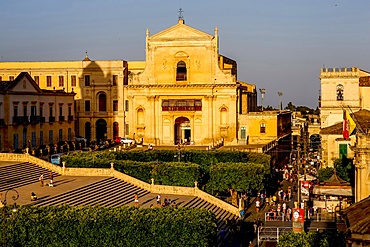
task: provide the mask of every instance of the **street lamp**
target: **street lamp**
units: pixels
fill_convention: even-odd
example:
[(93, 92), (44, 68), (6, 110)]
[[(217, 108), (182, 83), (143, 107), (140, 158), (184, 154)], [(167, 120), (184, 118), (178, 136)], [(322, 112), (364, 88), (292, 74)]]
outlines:
[(10, 189), (5, 192), (4, 198), (2, 201), (2, 194), (0, 194), (0, 198), (2, 206), (3, 206), (3, 247), (6, 247), (6, 216), (7, 198), (8, 192), (12, 191), (13, 193), (14, 191), (14, 195), (12, 197), (13, 202), (14, 200), (14, 205), (13, 212), (16, 212), (16, 202), (15, 202), (19, 197), (19, 193), (14, 189)]
[(282, 99), (283, 93), (282, 92), (278, 92), (279, 100), (279, 107), (281, 111), (282, 109)]
[(261, 94), (261, 102), (262, 110), (263, 112), (264, 104), (264, 96), (266, 92), (266, 89), (264, 88), (260, 88), (259, 90)]

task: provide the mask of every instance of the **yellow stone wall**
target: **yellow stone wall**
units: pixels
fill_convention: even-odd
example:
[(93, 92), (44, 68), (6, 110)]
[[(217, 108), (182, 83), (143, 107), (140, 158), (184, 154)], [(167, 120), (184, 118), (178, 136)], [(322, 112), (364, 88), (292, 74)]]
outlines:
[[(247, 126), (244, 115), (256, 110), (257, 104), (257, 97), (255, 85), (244, 83), (237, 80), (237, 66), (235, 61), (219, 54), (218, 49), (218, 28), (214, 29), (214, 36), (186, 25), (182, 19), (176, 25), (151, 36), (148, 29), (146, 33), (146, 61), (93, 61), (87, 56), (81, 61), (10, 62), (0, 62), (0, 75), (3, 80), (8, 80), (10, 75), (16, 77), (20, 72), (27, 71), (33, 78), (38, 77), (40, 87), (47, 89), (64, 89), (68, 92), (75, 91), (75, 115), (77, 119), (75, 134), (84, 136), (91, 140), (97, 140), (102, 137), (112, 139), (115, 135), (133, 137), (138, 141), (143, 140), (144, 144), (165, 145), (173, 145), (177, 139), (188, 139), (189, 144), (200, 145), (211, 145), (223, 139), (225, 144), (237, 143), (240, 136), (240, 125)], [(162, 103), (167, 100), (186, 100), (201, 101), (201, 108), (181, 110), (162, 110)], [(186, 79), (181, 81), (177, 80), (179, 62), (185, 63)], [(106, 104), (106, 109), (101, 111), (99, 100), (105, 94)], [(90, 76), (90, 85), (86, 87), (85, 76)], [(71, 85), (72, 76), (76, 76), (76, 86)], [(47, 76), (51, 76), (52, 84), (47, 86)], [(64, 85), (59, 86), (59, 77), (63, 77)], [(113, 75), (117, 75), (117, 84), (113, 85)], [(85, 111), (88, 100), (90, 104), (90, 111)], [(117, 102), (117, 109), (113, 110), (113, 101)], [(101, 128), (100, 122), (104, 123), (107, 128)], [(181, 121), (176, 124), (176, 119)]]
[[(359, 110), (361, 106), (360, 99), (363, 98), (370, 98), (365, 94), (361, 94), (359, 83), (359, 78), (370, 75), (369, 73), (356, 67), (350, 68), (322, 68), (320, 73), (321, 93), (320, 110), (321, 128), (330, 126), (343, 120), (343, 114), (342, 107), (350, 107), (354, 113)], [(343, 85), (343, 100), (337, 100), (337, 87), (339, 84)]]
[[(321, 134), (322, 159), (324, 161), (322, 165), (324, 167), (334, 167), (334, 160), (340, 158), (339, 149), (339, 145), (342, 144), (350, 145), (352, 146), (355, 144), (356, 138), (354, 135), (350, 137), (350, 140), (344, 140), (342, 135), (325, 134)], [(347, 150), (347, 158), (354, 158), (354, 153), (350, 148), (348, 145)]]
[[(73, 117), (75, 117), (73, 113), (74, 95), (73, 93), (56, 92), (52, 91), (46, 92), (41, 92), (40, 88), (35, 87), (31, 79), (26, 76), (20, 78), (19, 82), (11, 89), (9, 93), (5, 93), (0, 94), (0, 119), (4, 120), (4, 125), (0, 127), (0, 150), (11, 151), (17, 149), (22, 149), (26, 146), (32, 148), (41, 144), (48, 145), (51, 139), (49, 134), (52, 130), (52, 143), (56, 143), (62, 141), (72, 140), (74, 136), (74, 120), (68, 120), (69, 107)], [(45, 123), (39, 122), (35, 123), (31, 118), (31, 108), (35, 106), (36, 116), (40, 116), (40, 110), (42, 107), (42, 115), (45, 119)], [(27, 122), (23, 120), (19, 125), (14, 122), (14, 117), (26, 118)], [(55, 118), (55, 121), (49, 123), (50, 116)], [(61, 122), (59, 116), (65, 117)], [(59, 131), (62, 131), (62, 137), (59, 136)], [(35, 138), (33, 142), (32, 136), (33, 132)], [(16, 105), (19, 111), (14, 110)], [(52, 110), (52, 115), (50, 115), (50, 107)], [(70, 130), (70, 136), (67, 135)]]
[[(217, 27), (213, 36), (185, 25), (181, 19), (177, 24), (165, 30), (151, 36), (148, 29), (146, 35), (146, 62), (128, 62), (129, 75), (125, 95), (129, 101), (131, 108), (127, 115), (127, 123), (130, 127), (130, 135), (134, 135), (145, 142), (157, 145), (173, 145), (178, 140), (185, 139), (184, 133), (176, 134), (176, 130), (183, 132), (180, 127), (176, 127), (176, 119), (184, 118), (188, 123), (186, 128), (191, 130), (189, 138), (194, 145), (212, 145), (223, 138), (226, 144), (237, 143), (239, 136), (237, 123), (242, 116), (238, 114), (239, 109), (245, 115), (248, 111), (248, 100), (246, 95), (239, 99), (238, 94), (239, 87), (250, 93), (249, 97), (256, 99), (255, 86), (250, 84), (245, 84), (236, 81), (236, 62), (218, 54), (218, 32)], [(163, 110), (162, 106), (163, 100), (199, 100), (203, 103), (201, 110)], [(186, 79), (180, 81), (176, 79), (178, 62), (184, 62), (186, 66)], [(243, 103), (242, 109), (238, 108), (237, 103), (240, 99)], [(249, 108), (255, 109), (255, 105)]]
[[(58, 61), (36, 62), (0, 62), (0, 76), (3, 82), (9, 80), (10, 75), (15, 77), (22, 72), (28, 72), (34, 80), (37, 76), (40, 88), (51, 90), (60, 90), (64, 88), (66, 92), (72, 92), (76, 93), (75, 100), (76, 103), (74, 115), (78, 118), (77, 127), (73, 133), (85, 136), (85, 122), (91, 123), (91, 140), (96, 140), (96, 121), (103, 118), (107, 123), (107, 138), (113, 138), (113, 123), (116, 122), (120, 124), (119, 133), (120, 137), (124, 135), (123, 121), (124, 115), (124, 107), (123, 87), (126, 82), (127, 85), (127, 62), (120, 60), (96, 61), (92, 61), (86, 57), (86, 59), (81, 61)], [(99, 111), (99, 103), (98, 99), (100, 94), (106, 94), (106, 111)], [(89, 112), (85, 112), (85, 100), (90, 100), (91, 108)], [(113, 100), (118, 100), (118, 111), (113, 112)], [(85, 86), (85, 75), (90, 75), (90, 86)], [(113, 75), (117, 75), (117, 84), (113, 86)], [(72, 85), (72, 76), (76, 76), (76, 86)], [(59, 83), (59, 77), (62, 76), (64, 82), (62, 87)], [(51, 85), (47, 86), (47, 77), (51, 76)]]

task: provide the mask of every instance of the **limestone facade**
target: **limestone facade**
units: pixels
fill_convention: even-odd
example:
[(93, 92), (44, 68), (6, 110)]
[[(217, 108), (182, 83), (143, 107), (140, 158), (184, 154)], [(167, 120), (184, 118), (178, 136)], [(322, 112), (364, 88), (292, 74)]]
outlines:
[(225, 144), (236, 144), (241, 140), (245, 143), (248, 124), (244, 115), (257, 110), (257, 95), (255, 85), (242, 82), (237, 79), (237, 65), (235, 61), (219, 54), (218, 29), (211, 35), (186, 25), (181, 18), (176, 25), (151, 36), (148, 29), (146, 33), (146, 61), (131, 61), (115, 60), (93, 61), (87, 56), (81, 61), (10, 62), (0, 62), (0, 81), (13, 80), (20, 72), (27, 71), (41, 88), (52, 90), (63, 90), (76, 93), (74, 108), (76, 114), (75, 135), (81, 135), (91, 140), (113, 139), (117, 136), (127, 136), (147, 144), (160, 145), (172, 145), (179, 141), (185, 141), (189, 144), (200, 145), (212, 145), (222, 139)]
[(370, 105), (370, 97), (366, 96), (369, 92), (369, 85), (364, 84), (360, 84), (360, 78), (370, 76), (369, 72), (360, 69), (356, 67), (350, 68), (322, 68), (320, 75), (321, 90), (320, 105), (320, 109), (321, 129), (343, 121), (343, 114), (342, 107), (351, 108), (352, 112), (355, 112), (361, 109), (369, 109)]
[(68, 93), (61, 90), (41, 90), (34, 80), (27, 72), (21, 73), (11, 81), (4, 81), (0, 83), (0, 151), (13, 151), (18, 149), (31, 148), (41, 145), (46, 145), (60, 141), (64, 141), (73, 140), (74, 134), (74, 109), (73, 109), (75, 93)]
[(241, 117), (252, 111), (256, 111), (257, 103), (256, 86), (237, 81), (237, 66), (236, 62), (219, 54), (218, 49), (218, 31), (216, 27), (214, 35), (207, 34), (184, 24), (182, 19), (177, 24), (163, 31), (151, 36), (148, 29), (146, 35), (146, 62), (128, 62), (129, 77), (128, 84), (125, 88), (125, 96), (128, 101), (129, 108), (126, 114), (130, 132), (125, 134), (133, 135), (147, 143), (151, 143), (155, 145), (172, 145), (185, 140), (191, 144), (198, 145), (212, 145), (223, 138), (225, 144), (237, 143), (239, 139), (246, 139), (246, 127), (248, 123)]

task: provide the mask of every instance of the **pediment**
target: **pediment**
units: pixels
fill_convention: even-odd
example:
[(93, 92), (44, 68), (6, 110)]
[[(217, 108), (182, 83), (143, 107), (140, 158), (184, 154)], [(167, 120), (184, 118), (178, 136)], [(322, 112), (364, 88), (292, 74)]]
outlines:
[(13, 82), (10, 88), (9, 87), (9, 92), (23, 92), (30, 93), (40, 93), (41, 91), (37, 84), (36, 83), (28, 73), (22, 72)]
[(184, 24), (179, 23), (152, 36), (150, 38), (151, 41), (168, 39), (170, 40), (182, 38), (183, 39), (211, 39), (214, 37), (213, 36), (209, 34), (191, 27)]

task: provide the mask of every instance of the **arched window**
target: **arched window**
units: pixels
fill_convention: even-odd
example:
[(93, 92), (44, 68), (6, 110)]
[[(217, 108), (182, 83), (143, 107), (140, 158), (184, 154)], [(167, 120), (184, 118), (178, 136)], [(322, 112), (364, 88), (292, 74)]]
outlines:
[(137, 110), (137, 124), (139, 125), (143, 125), (145, 124), (144, 113), (143, 108), (142, 110), (141, 108)]
[(227, 110), (226, 108), (222, 108), (220, 112), (220, 124), (222, 125), (226, 125), (227, 123)]
[(260, 126), (260, 133), (266, 133), (266, 127), (265, 123), (261, 123)]
[(107, 110), (106, 107), (106, 95), (104, 93), (100, 93), (102, 94), (99, 94), (99, 112), (105, 112)]
[(176, 77), (176, 81), (186, 81), (187, 79), (187, 74), (186, 63), (183, 61), (179, 61), (177, 64)]
[(342, 84), (338, 84), (336, 88), (337, 100), (343, 100), (343, 94), (344, 88)]

